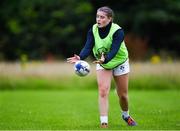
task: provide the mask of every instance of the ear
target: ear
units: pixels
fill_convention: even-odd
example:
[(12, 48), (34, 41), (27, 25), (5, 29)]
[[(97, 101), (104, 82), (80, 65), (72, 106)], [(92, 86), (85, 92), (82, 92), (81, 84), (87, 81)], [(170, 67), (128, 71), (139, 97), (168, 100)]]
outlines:
[(109, 21), (113, 22), (112, 21), (112, 17), (109, 17)]

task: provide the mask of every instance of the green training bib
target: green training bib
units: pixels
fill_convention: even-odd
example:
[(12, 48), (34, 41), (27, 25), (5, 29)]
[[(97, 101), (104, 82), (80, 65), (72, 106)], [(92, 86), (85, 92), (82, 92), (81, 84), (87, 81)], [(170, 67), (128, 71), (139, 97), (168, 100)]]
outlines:
[[(120, 29), (122, 28), (118, 25), (114, 23), (112, 23), (109, 33), (105, 38), (101, 39), (99, 35), (98, 28), (97, 24), (94, 24), (93, 27), (93, 32), (95, 43), (93, 49), (93, 53), (96, 58), (96, 59), (100, 59), (102, 53), (106, 54), (105, 55), (110, 51), (113, 39), (113, 34), (119, 29)], [(126, 47), (124, 41), (121, 44), (121, 45), (117, 53), (114, 58), (112, 58), (109, 62), (105, 64), (101, 64), (102, 67), (106, 69), (112, 69), (116, 67), (124, 62), (128, 59), (128, 52)]]

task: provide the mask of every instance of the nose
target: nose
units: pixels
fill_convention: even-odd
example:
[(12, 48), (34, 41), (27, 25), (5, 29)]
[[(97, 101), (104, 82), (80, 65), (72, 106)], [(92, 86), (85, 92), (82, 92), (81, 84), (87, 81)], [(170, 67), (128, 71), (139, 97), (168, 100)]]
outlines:
[(101, 21), (98, 17), (97, 22), (99, 23)]

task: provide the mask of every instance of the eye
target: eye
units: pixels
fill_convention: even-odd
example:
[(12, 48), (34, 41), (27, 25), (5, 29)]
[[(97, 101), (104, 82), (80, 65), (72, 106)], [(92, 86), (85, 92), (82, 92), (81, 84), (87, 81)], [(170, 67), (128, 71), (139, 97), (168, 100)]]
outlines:
[(96, 15), (96, 18), (104, 19), (105, 17), (101, 15)]
[(104, 16), (100, 16), (101, 20), (102, 19), (106, 18)]

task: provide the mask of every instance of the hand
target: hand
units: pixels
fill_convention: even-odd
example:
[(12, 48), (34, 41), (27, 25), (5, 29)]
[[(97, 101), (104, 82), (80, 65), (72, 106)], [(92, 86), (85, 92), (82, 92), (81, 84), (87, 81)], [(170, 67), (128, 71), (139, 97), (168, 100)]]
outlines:
[(78, 61), (79, 59), (80, 61), (80, 57), (77, 55), (75, 53), (73, 57), (67, 58), (67, 62), (72, 64)]
[(99, 60), (93, 61), (93, 63), (98, 64), (102, 64), (105, 60), (104, 52), (103, 54), (102, 52), (101, 58)]

